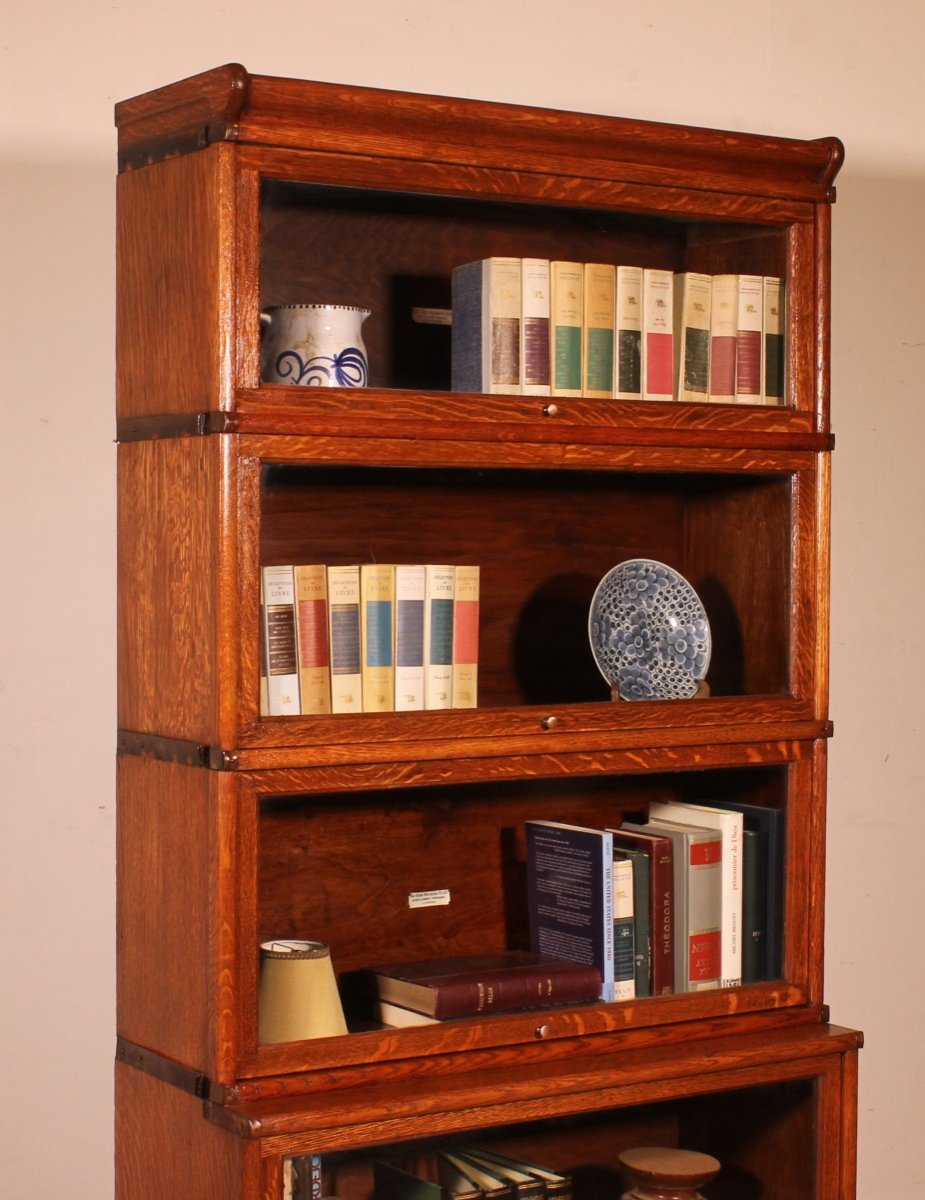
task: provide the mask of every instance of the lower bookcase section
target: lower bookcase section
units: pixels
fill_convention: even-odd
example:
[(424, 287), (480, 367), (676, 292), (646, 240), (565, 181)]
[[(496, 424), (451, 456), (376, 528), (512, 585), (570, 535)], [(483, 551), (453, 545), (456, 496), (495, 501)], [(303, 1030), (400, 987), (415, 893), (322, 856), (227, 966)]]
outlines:
[(202, 1200), (391, 1200), (420, 1193), (377, 1186), (377, 1161), (413, 1176), (435, 1182), (441, 1154), (482, 1150), (547, 1170), (570, 1181), (570, 1188), (544, 1192), (581, 1200), (617, 1199), (626, 1185), (618, 1162), (621, 1151), (640, 1146), (684, 1148), (716, 1156), (722, 1167), (703, 1194), (711, 1200), (854, 1200), (854, 1123), (859, 1033), (818, 1024), (760, 1036), (733, 1036), (691, 1045), (683, 1056), (656, 1044), (591, 1065), (575, 1061), (523, 1069), (515, 1059), (487, 1070), (432, 1077), (424, 1065), (410, 1077), (385, 1078), (372, 1066), (366, 1086), (334, 1088), (321, 1081), (314, 1094), (234, 1105), (207, 1103), (121, 1062), (117, 1067), (117, 1200), (185, 1200), (193, 1191)]
[[(821, 1009), (821, 984), (811, 951), (822, 933), (821, 785), (824, 742), (781, 745), (782, 762), (644, 773), (608, 772), (600, 755), (573, 755), (566, 764), (552, 758), (536, 763), (536, 776), (494, 777), (454, 783), (454, 772), (424, 763), (400, 773), (360, 767), (257, 773), (217, 772), (128, 755), (120, 759), (119, 841), (147, 847), (144, 857), (126, 855), (119, 879), (119, 929), (126, 946), (119, 975), (119, 1034), (126, 1042), (199, 1071), (217, 1087), (257, 1089), (280, 1075), (294, 1079), (322, 1068), (354, 1072), (365, 1064), (467, 1054), (516, 1045), (524, 1053), (591, 1035), (629, 1039), (655, 1029), (668, 1040), (696, 1022), (761, 1021), (767, 1029)], [(560, 822), (601, 832), (648, 821), (660, 806), (678, 803), (739, 811), (778, 838), (773, 872), (761, 885), (766, 907), (762, 934), (769, 946), (758, 974), (743, 973), (743, 985), (643, 990), (628, 998), (530, 1002), (514, 1011), (476, 1005), (468, 1012), (429, 1015), (413, 1003), (394, 1002), (425, 1021), (402, 1027), (380, 1009), (374, 967), (420, 960), (455, 960), (531, 950), (532, 909), (526, 827), (532, 821)], [(309, 941), (327, 947), (347, 1032), (261, 1037), (261, 945)], [(203, 932), (179, 953), (169, 935), (190, 907), (205, 914)], [(169, 864), (179, 882), (165, 891), (153, 862)], [(216, 847), (211, 857), (192, 853), (192, 843)], [(239, 863), (233, 884), (222, 864)]]

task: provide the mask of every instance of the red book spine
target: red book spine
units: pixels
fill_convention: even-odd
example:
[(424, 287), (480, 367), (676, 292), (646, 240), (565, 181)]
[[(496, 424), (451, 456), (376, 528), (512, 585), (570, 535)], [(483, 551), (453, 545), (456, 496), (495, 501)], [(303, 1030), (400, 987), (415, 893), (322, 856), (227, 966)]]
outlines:
[(669, 333), (646, 332), (646, 341), (647, 358), (646, 365), (646, 392), (656, 395), (664, 395), (671, 396), (673, 391), (673, 335)]
[(710, 396), (733, 396), (735, 392), (736, 368), (736, 344), (737, 340), (735, 336), (713, 336), (711, 343), (710, 374)]
[(439, 1019), (526, 1008), (591, 1001), (600, 998), (601, 975), (595, 967), (577, 967), (573, 964), (548, 963), (542, 967), (513, 968), (502, 973), (478, 972), (442, 980), (434, 980), (431, 985), (434, 995), (434, 1016)]
[(657, 843), (650, 860), (652, 896), (652, 995), (672, 994), (675, 988), (674, 971), (674, 940), (675, 934), (673, 856), (671, 843), (666, 839)]
[(737, 334), (735, 367), (736, 375), (736, 394), (760, 397), (761, 389), (761, 331), (741, 331)]

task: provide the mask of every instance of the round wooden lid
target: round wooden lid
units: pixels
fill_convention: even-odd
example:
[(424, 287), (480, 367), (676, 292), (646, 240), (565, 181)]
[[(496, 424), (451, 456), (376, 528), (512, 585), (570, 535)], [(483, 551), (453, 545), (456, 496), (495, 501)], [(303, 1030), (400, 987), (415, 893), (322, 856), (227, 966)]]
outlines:
[(695, 1188), (707, 1183), (719, 1172), (721, 1165), (717, 1159), (704, 1153), (669, 1147), (639, 1147), (624, 1151), (619, 1156), (619, 1162), (642, 1183), (654, 1183), (672, 1187)]

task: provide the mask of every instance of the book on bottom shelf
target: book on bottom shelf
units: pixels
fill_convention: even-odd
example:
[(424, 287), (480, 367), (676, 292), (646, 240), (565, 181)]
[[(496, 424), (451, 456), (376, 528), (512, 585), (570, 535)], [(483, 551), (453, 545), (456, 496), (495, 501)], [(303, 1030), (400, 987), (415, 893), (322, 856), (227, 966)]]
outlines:
[[(593, 1001), (599, 998), (601, 987), (600, 972), (596, 967), (585, 963), (567, 961), (525, 951), (509, 951), (492, 954), (461, 956), (385, 964), (371, 968), (373, 986), (378, 1000), (437, 1020)], [(393, 1014), (397, 1022), (403, 1014)]]
[(649, 811), (650, 820), (654, 818), (695, 825), (717, 830), (721, 834), (722, 844), (721, 892), (722, 898), (721, 987), (739, 986), (742, 981), (742, 934), (743, 878), (742, 849), (743, 817), (741, 813), (708, 805), (683, 802), (671, 803), (652, 802)]
[(601, 975), (600, 999), (608, 1001), (614, 1000), (614, 945), (613, 836), (606, 831), (554, 822), (537, 820), (525, 822), (528, 896), (531, 943), (534, 951), (545, 956), (584, 963), (596, 967)]
[(327, 572), (324, 565), (317, 564), (305, 565), (300, 564), (293, 567), (294, 581), (300, 696), (300, 710), (303, 715), (327, 714), (331, 712), (330, 663), (327, 593)]
[(393, 653), (394, 638), (395, 573), (392, 564), (365, 563), (360, 566), (361, 657), (362, 705), (364, 712), (393, 711), (395, 678)]
[(473, 1164), (511, 1189), (511, 1195), (519, 1200), (543, 1200), (546, 1193), (545, 1185), (539, 1177), (530, 1174), (521, 1168), (506, 1164), (485, 1154), (480, 1150), (467, 1147), (459, 1153), (465, 1161)]
[(503, 394), (520, 393), (521, 258), (497, 256), (459, 266), (452, 271), (452, 331), (451, 352), (452, 388), (456, 391)]
[(324, 1189), (321, 1158), (317, 1155), (301, 1155), (283, 1159), (283, 1200), (322, 1200)]
[(331, 671), (331, 700), (333, 713), (362, 712), (362, 669), (360, 625), (360, 583), (358, 566), (328, 566), (328, 601)]
[(719, 988), (721, 971), (722, 883), (722, 838), (716, 830), (652, 818), (645, 826), (627, 822), (624, 827), (630, 831), (651, 832), (671, 838), (673, 845), (673, 861), (675, 913), (675, 991), (699, 991)]
[(299, 715), (300, 707), (294, 578), (292, 565), (264, 566), (261, 571), (263, 600), (262, 624), (267, 674), (267, 694), (266, 707), (268, 715)]
[(480, 1146), (476, 1149), (482, 1159), (510, 1167), (539, 1179), (544, 1185), (546, 1197), (557, 1200), (571, 1200), (573, 1183), (570, 1173), (557, 1171), (549, 1167), (501, 1153), (493, 1149)]
[(451, 1150), (447, 1149), (438, 1151), (438, 1161), (446, 1166), (442, 1172), (438, 1166), (438, 1176), (452, 1195), (461, 1195), (466, 1188), (475, 1189), (477, 1195), (487, 1200), (512, 1200), (515, 1193), (511, 1183), (483, 1167), (475, 1160), (460, 1150)]

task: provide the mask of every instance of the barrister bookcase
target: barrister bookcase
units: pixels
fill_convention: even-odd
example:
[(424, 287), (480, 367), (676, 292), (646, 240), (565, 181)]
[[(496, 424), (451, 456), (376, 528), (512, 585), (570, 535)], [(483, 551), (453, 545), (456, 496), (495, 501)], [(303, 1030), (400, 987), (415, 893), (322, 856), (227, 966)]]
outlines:
[[(829, 231), (840, 142), (795, 140), (250, 75), (232, 64), (119, 104), (118, 265), (119, 607), (117, 1196), (122, 1200), (283, 1200), (285, 1158), (318, 1155), (324, 1194), (372, 1200), (372, 1158), (432, 1154), (438, 1146), (474, 1139), (572, 1173), (576, 1198), (620, 1195), (617, 1154), (632, 1144), (676, 1145), (716, 1153), (725, 1168), (707, 1194), (785, 1200), (849, 1200), (854, 1194), (857, 1033), (830, 1024), (822, 990), (829, 573)], [(718, 797), (783, 810), (787, 830), (779, 978), (742, 987), (389, 1029), (351, 1012), (347, 1035), (265, 1046), (257, 1038), (258, 944), (271, 936), (327, 941), (347, 1001), (353, 975), (380, 960), (487, 952), (527, 945), (523, 822), (533, 816), (610, 827), (656, 800)], [(415, 315), (449, 307), (452, 267), (499, 253), (784, 279), (786, 393), (782, 405), (661, 403), (451, 392), (448, 329)], [(279, 562), (480, 562), (482, 591), (479, 707), (469, 710), (269, 718), (260, 714), (259, 569)], [(715, 637), (708, 698), (613, 703), (587, 649), (587, 608), (597, 580), (617, 561), (648, 556), (679, 568), (703, 596)], [(268, 386), (259, 379), (259, 309), (308, 301), (366, 306), (371, 379), (365, 390)], [(441, 889), (448, 905), (409, 909), (408, 894)]]

